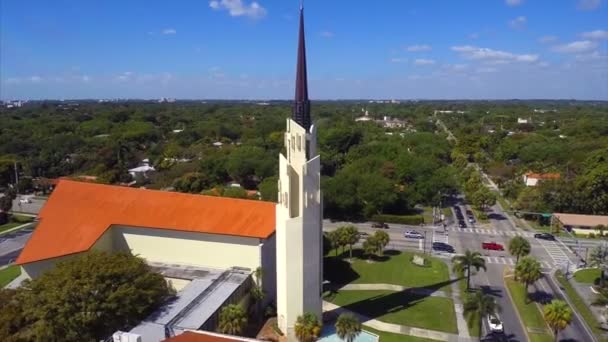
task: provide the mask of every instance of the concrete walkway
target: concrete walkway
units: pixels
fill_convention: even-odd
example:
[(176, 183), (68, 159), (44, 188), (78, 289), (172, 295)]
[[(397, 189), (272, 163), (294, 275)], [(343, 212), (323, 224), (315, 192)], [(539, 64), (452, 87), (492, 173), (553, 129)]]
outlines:
[[(459, 286), (457, 281), (451, 282), (452, 294), (452, 298), (454, 302), (454, 307), (456, 314), (457, 325), (459, 334), (461, 337), (471, 340), (478, 340), (476, 339), (472, 339), (469, 333), (468, 326), (466, 319), (464, 316), (463, 300), (460, 296), (460, 292)], [(446, 262), (448, 269), (450, 273), (450, 279), (457, 279), (456, 275), (453, 272), (452, 268), (450, 264)]]
[(459, 336), (459, 335), (426, 329), (412, 327), (408, 326), (382, 322), (378, 320), (370, 318), (355, 312), (352, 312), (344, 308), (326, 301), (323, 301), (323, 311), (335, 313), (337, 315), (342, 313), (349, 312), (356, 316), (362, 324), (381, 331), (430, 339), (441, 341), (460, 341), (464, 342), (475, 341), (474, 339)]
[(28, 279), (28, 277), (22, 272), (19, 276), (14, 279), (4, 287), (7, 289), (16, 289), (21, 286), (21, 285), (24, 280)]
[(411, 293), (427, 296), (440, 297), (449, 298), (453, 297), (443, 291), (436, 290), (438, 291), (422, 288), (410, 288), (402, 286), (389, 284), (383, 284), (379, 283), (377, 284), (348, 284), (338, 289), (339, 290), (377, 290), (400, 291), (411, 291)]

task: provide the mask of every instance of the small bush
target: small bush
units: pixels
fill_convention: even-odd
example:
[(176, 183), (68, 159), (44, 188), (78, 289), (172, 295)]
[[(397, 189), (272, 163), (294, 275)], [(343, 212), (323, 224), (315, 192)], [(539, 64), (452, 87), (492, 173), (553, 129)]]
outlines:
[(587, 237), (591, 239), (597, 238), (595, 237), (597, 236), (593, 233), (589, 233)]
[(424, 223), (423, 215), (389, 215), (383, 214), (381, 215), (373, 215), (370, 220), (377, 222), (390, 223), (403, 224), (414, 225), (418, 225)]

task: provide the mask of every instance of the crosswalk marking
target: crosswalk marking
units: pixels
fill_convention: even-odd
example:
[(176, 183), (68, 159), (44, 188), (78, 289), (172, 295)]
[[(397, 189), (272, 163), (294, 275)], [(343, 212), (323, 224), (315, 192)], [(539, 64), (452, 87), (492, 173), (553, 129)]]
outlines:
[[(515, 258), (509, 257), (502, 257), (484, 256), (484, 260), (485, 259), (487, 264), (500, 264), (504, 265), (515, 266)], [(542, 268), (546, 268), (551, 269), (555, 266), (550, 262), (546, 261), (540, 261)]]
[(455, 232), (464, 233), (486, 234), (490, 235), (513, 236), (517, 236), (528, 237), (530, 238), (534, 236), (533, 232), (508, 231), (492, 229), (466, 228), (452, 227), (450, 230)]

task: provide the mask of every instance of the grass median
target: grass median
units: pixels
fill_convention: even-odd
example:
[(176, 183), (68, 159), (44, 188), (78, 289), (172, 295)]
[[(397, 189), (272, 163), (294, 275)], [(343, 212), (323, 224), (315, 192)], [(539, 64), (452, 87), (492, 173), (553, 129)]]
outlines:
[(0, 289), (7, 285), (8, 284), (14, 279), (18, 277), (21, 273), (21, 269), (19, 266), (13, 265), (1, 270), (0, 271)]
[(600, 278), (600, 270), (597, 268), (589, 268), (587, 269), (583, 269), (578, 271), (574, 273), (574, 278), (578, 283), (589, 284), (594, 284), (595, 280)]
[(379, 320), (383, 322), (408, 326), (445, 332), (458, 334), (453, 300), (449, 298), (436, 297), (414, 294), (408, 291), (377, 291), (343, 290), (326, 297), (325, 299), (348, 310), (356, 312), (373, 319)]
[(574, 288), (565, 277), (562, 272), (558, 271), (555, 275), (557, 280), (563, 289), (572, 304), (576, 308), (574, 308), (581, 316), (585, 321), (587, 325), (591, 328), (595, 336), (601, 341), (607, 341), (608, 339), (603, 335), (603, 331), (599, 322), (595, 316), (582, 298)]
[[(505, 283), (512, 299), (512, 300), (527, 331), (531, 341), (549, 341), (553, 340), (552, 334), (549, 334), (548, 329), (541, 311), (539, 305), (532, 301), (528, 302), (527, 297), (527, 292), (523, 284), (520, 283), (511, 278), (505, 278)], [(546, 331), (546, 333), (541, 333), (541, 331)], [(531, 329), (535, 332), (530, 332)]]
[[(326, 279), (335, 284), (367, 284), (380, 283), (396, 285), (407, 287), (418, 287), (445, 291), (447, 293), (451, 293), (448, 268), (446, 264), (439, 259), (425, 255), (422, 256), (429, 262), (426, 266), (417, 266), (411, 262), (414, 255), (421, 255), (417, 253), (406, 252), (391, 250), (385, 251), (384, 256), (368, 259), (363, 256), (361, 249), (354, 249), (352, 262), (348, 262), (348, 250), (341, 257), (325, 256), (324, 267), (324, 272)], [(333, 251), (328, 254), (333, 256)]]

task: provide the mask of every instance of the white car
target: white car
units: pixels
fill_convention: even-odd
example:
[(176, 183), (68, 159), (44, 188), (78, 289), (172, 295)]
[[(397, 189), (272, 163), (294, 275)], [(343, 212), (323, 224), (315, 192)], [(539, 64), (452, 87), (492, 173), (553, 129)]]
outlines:
[(32, 203), (31, 199), (29, 198), (21, 198), (19, 201), (19, 203), (23, 204), (27, 204)]
[(413, 230), (409, 230), (411, 231), (405, 231), (404, 233), (404, 237), (406, 238), (423, 239), (424, 237), (422, 234), (417, 231)]
[(487, 321), (490, 331), (496, 333), (502, 333), (503, 331), (503, 325), (499, 318), (495, 315), (488, 315), (487, 317)]

